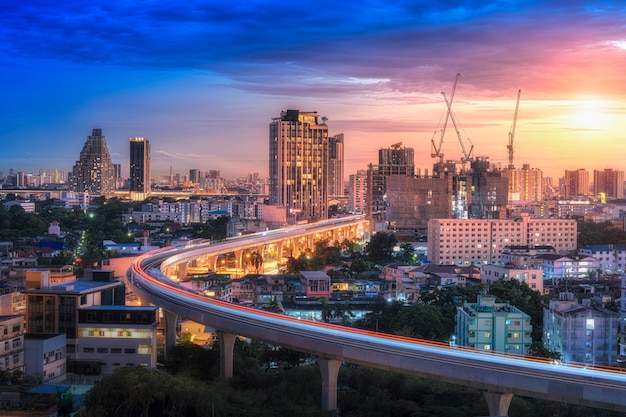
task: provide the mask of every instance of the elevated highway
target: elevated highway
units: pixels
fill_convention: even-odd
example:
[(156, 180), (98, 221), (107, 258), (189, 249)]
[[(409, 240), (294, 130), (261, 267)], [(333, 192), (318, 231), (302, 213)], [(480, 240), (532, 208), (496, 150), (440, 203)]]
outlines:
[[(557, 365), (550, 362), (451, 347), (444, 344), (401, 337), (328, 324), (305, 321), (208, 298), (179, 286), (164, 273), (174, 265), (189, 261), (194, 257), (218, 250), (221, 245), (237, 245), (238, 239), (217, 244), (163, 249), (139, 257), (130, 268), (130, 281), (141, 298), (166, 310), (168, 338), (173, 339), (172, 329), (177, 315), (208, 325), (218, 330), (220, 337), (222, 375), (227, 378), (232, 377), (232, 356), (235, 337), (239, 335), (318, 356), (322, 378), (322, 409), (333, 410), (337, 407), (337, 377), (341, 363), (345, 362), (484, 389), (491, 416), (505, 416), (513, 394), (548, 400), (626, 412), (626, 375), (617, 370), (605, 369), (592, 369), (571, 365)], [(243, 237), (243, 239), (275, 239), (273, 234)]]

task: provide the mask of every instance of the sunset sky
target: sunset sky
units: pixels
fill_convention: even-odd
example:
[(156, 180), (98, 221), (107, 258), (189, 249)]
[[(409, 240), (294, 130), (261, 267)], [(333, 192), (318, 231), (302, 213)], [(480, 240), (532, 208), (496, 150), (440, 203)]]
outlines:
[[(474, 156), (488, 156), (490, 161), (506, 166), (508, 133), (511, 128), (518, 88), (522, 90), (515, 139), (515, 166), (529, 163), (549, 176), (560, 177), (565, 169), (626, 169), (626, 7), (622, 1), (403, 1), (376, 0), (339, 2), (322, 0), (316, 2), (115, 0), (108, 2), (88, 0), (3, 0), (0, 15), (0, 170), (71, 169), (91, 129), (102, 128), (114, 162), (123, 164), (123, 174), (128, 175), (129, 137), (146, 137), (152, 144), (153, 176), (173, 171), (186, 174), (190, 168), (219, 169), (226, 178), (257, 172), (268, 175), (268, 123), (288, 107), (317, 112), (328, 119), (329, 133), (345, 135), (346, 176), (377, 161), (377, 149), (399, 142), (414, 148), (418, 168), (432, 170), (431, 140), (438, 142), (446, 107), (441, 92), (450, 96), (456, 73), (461, 73), (452, 106), (465, 144), (474, 143)], [(460, 148), (453, 126), (449, 124), (442, 149), (446, 159), (460, 159)]]

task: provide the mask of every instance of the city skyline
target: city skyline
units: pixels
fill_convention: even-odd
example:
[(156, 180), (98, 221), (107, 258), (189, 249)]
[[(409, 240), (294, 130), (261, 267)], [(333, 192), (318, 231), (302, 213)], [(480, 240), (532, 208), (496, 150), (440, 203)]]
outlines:
[[(461, 125), (460, 134), (474, 143), (474, 153), (506, 168), (508, 134), (512, 124), (517, 90), (522, 89), (515, 141), (515, 167), (528, 163), (552, 177), (562, 177), (565, 170), (623, 169), (620, 158), (626, 148), (622, 133), (626, 127), (626, 39), (623, 32), (626, 8), (617, 2), (518, 3), (459, 2), (448, 6), (437, 2), (318, 4), (315, 9), (305, 10), (298, 4), (197, 2), (179, 7), (158, 0), (140, 4), (115, 2), (102, 6), (97, 2), (80, 2), (55, 5), (8, 2), (3, 13), (1, 67), (5, 96), (1, 108), (0, 141), (4, 147), (0, 161), (1, 170), (71, 169), (87, 136), (95, 127), (103, 130), (114, 163), (122, 164), (122, 175), (129, 176), (129, 137), (145, 137), (152, 144), (152, 169), (155, 177), (173, 170), (184, 174), (191, 168), (220, 170), (225, 178), (253, 172), (268, 174), (267, 126), (273, 116), (288, 108), (317, 112), (328, 119), (329, 135), (345, 134), (345, 177), (376, 162), (377, 150), (399, 142), (415, 149), (416, 168), (432, 170), (431, 140), (438, 135), (446, 107), (440, 92), (450, 94), (456, 73), (461, 73), (452, 107)], [(453, 126), (449, 122), (442, 150), (448, 159), (460, 159), (460, 150)]]

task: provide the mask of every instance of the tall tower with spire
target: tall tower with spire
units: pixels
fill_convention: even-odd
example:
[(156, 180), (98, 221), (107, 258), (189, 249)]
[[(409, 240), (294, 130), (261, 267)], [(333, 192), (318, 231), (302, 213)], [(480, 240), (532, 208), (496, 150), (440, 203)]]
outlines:
[(115, 188), (115, 174), (113, 166), (104, 136), (102, 136), (102, 129), (93, 129), (92, 135), (88, 137), (73, 168), (72, 173), (72, 187), (74, 191), (92, 194), (101, 195), (112, 193)]

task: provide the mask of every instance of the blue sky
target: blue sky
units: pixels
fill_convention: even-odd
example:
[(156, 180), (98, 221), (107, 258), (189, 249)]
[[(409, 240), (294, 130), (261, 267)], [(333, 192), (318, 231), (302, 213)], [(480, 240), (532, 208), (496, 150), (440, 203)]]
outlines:
[[(418, 168), (431, 167), (431, 141), (438, 136), (445, 107), (441, 92), (450, 93), (456, 73), (461, 73), (453, 105), (463, 140), (472, 141), (475, 154), (506, 165), (506, 147), (518, 89), (523, 89), (516, 133), (516, 166), (526, 162), (550, 175), (561, 175), (564, 169), (624, 168), (621, 157), (626, 150), (626, 7), (623, 2), (599, 1), (354, 1), (350, 2), (190, 1), (82, 1), (3, 0), (0, 15), (0, 76), (3, 99), (0, 103), (0, 170), (71, 169), (90, 130), (102, 128), (114, 161), (128, 171), (128, 137), (147, 137), (152, 143), (153, 172), (157, 175), (170, 171), (187, 173), (189, 168), (218, 169), (228, 178), (252, 172), (268, 173), (268, 122), (286, 108), (316, 111), (327, 117), (330, 134), (344, 133), (346, 144), (346, 175), (376, 162), (377, 149), (400, 141), (415, 148)], [(450, 160), (460, 157), (460, 143), (449, 125), (443, 147)]]

